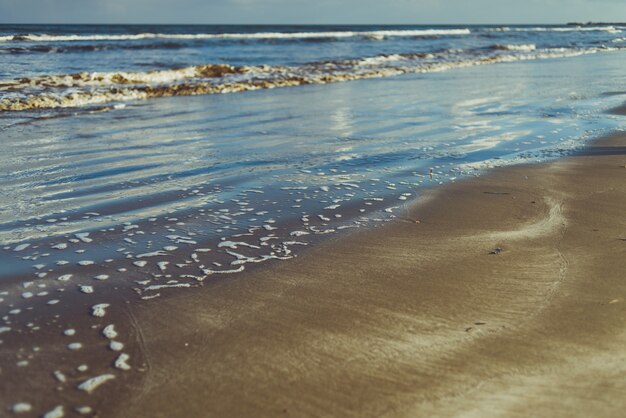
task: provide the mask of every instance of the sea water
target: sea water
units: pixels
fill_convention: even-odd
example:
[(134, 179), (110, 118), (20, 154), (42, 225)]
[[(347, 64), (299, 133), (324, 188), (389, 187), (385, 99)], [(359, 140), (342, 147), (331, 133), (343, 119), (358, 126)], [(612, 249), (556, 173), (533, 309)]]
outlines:
[[(319, 237), (404, 216), (406, 206), (426, 188), (478, 174), (491, 167), (563, 156), (584, 145), (586, 140), (625, 126), (621, 119), (604, 112), (624, 102), (626, 27), (612, 25), (562, 26), (0, 26), (0, 128), (3, 154), (0, 158), (0, 266), (3, 279), (30, 271), (38, 277), (61, 275), (61, 265), (88, 266), (123, 256), (134, 262), (127, 268), (166, 272), (169, 255), (184, 252), (195, 265), (195, 277), (243, 271), (248, 264), (289, 258)], [(92, 248), (77, 254), (75, 244)]]

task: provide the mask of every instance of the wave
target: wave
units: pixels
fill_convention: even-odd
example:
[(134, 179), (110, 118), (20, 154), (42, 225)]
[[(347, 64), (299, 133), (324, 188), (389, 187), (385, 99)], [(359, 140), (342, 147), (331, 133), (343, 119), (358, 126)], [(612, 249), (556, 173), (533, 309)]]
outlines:
[(0, 53), (20, 54), (29, 53), (61, 53), (84, 52), (96, 51), (117, 50), (132, 50), (155, 49), (177, 49), (185, 47), (187, 44), (180, 42), (156, 42), (158, 43), (126, 44), (93, 44), (89, 45), (79, 44), (69, 44), (61, 46), (55, 45), (46, 45), (39, 44), (24, 46), (13, 46), (6, 48), (0, 47)]
[[(210, 64), (165, 70), (155, 70), (144, 72), (111, 72), (107, 73), (93, 72), (85, 72), (62, 75), (41, 76), (10, 81), (0, 82), (0, 91), (13, 91), (35, 87), (56, 88), (62, 87), (66, 88), (87, 87), (91, 86), (98, 87), (114, 86), (134, 84), (160, 84), (177, 82), (185, 79), (196, 78), (218, 78), (230, 74), (243, 73), (247, 71), (247, 67), (236, 67), (224, 64)], [(264, 67), (256, 67), (258, 71)]]
[(585, 48), (553, 48), (537, 50), (528, 45), (505, 45), (484, 56), (476, 56), (476, 50), (446, 50), (433, 53), (419, 53), (383, 55), (352, 60), (317, 62), (296, 66), (233, 66), (225, 64), (212, 64), (174, 69), (139, 72), (85, 73), (27, 78), (0, 83), (0, 91), (6, 91), (5, 98), (0, 99), (0, 111), (14, 111), (91, 106), (117, 102), (175, 96), (187, 96), (237, 92), (314, 84), (322, 84), (372, 78), (390, 77), (404, 74), (437, 72), (457, 68), (508, 62), (565, 57), (625, 49), (619, 47)]
[(514, 44), (510, 45), (506, 44), (496, 44), (489, 47), (496, 50), (513, 51), (532, 51), (536, 50), (536, 45), (534, 44)]
[(88, 41), (119, 41), (153, 39), (271, 39), (283, 39), (294, 38), (298, 39), (313, 38), (329, 38), (362, 37), (376, 39), (383, 39), (387, 37), (409, 37), (455, 35), (467, 35), (471, 33), (470, 29), (464, 28), (462, 29), (436, 29), (402, 30), (358, 31), (295, 32), (269, 32), (247, 33), (223, 33), (213, 34), (209, 33), (189, 34), (143, 33), (138, 34), (66, 35), (32, 34), (10, 35), (0, 36), (0, 42), (18, 41), (23, 42), (65, 42)]
[(621, 33), (622, 29), (614, 26), (569, 26), (567, 27), (509, 27), (489, 28), (484, 30), (488, 32), (508, 32), (512, 31), (519, 32), (577, 32), (602, 31), (612, 33)]

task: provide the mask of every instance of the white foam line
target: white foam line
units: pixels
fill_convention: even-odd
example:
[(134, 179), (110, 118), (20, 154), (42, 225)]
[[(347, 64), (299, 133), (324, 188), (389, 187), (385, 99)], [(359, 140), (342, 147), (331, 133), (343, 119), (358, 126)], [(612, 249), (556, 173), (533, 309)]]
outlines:
[(245, 246), (250, 248), (259, 249), (260, 249), (260, 247), (243, 242), (225, 241), (223, 241), (218, 244), (219, 249), (220, 248), (225, 247), (233, 249), (237, 249), (239, 245), (240, 246)]
[(144, 287), (144, 291), (151, 291), (158, 290), (166, 288), (187, 288), (191, 287), (191, 284), (187, 283), (177, 283), (175, 284), (154, 285), (152, 285), (145, 288)]
[(168, 253), (162, 250), (158, 250), (153, 252), (145, 253), (137, 255), (136, 258), (142, 258), (158, 256), (164, 256), (169, 255)]
[[(411, 73), (428, 73), (481, 65), (551, 58), (569, 57), (600, 52), (616, 51), (620, 48), (559, 48), (543, 49), (525, 53), (517, 51), (509, 55), (487, 55), (470, 59), (461, 57), (454, 60), (445, 59), (440, 61), (433, 62), (419, 58), (409, 65), (387, 67), (383, 66), (375, 66), (364, 71), (351, 71), (342, 69), (342, 65), (354, 68), (355, 64), (350, 62), (336, 63), (337, 69), (320, 71), (317, 67), (308, 65), (289, 67), (275, 66), (230, 68), (234, 72), (240, 71), (250, 73), (243, 79), (232, 78), (232, 72), (225, 73), (221, 83), (210, 82), (203, 79), (201, 66), (161, 71), (151, 71), (143, 73), (96, 73), (88, 74), (84, 81), (80, 76), (78, 81), (73, 78), (77, 75), (46, 76), (41, 78), (46, 86), (53, 79), (55, 87), (83, 87), (77, 91), (56, 93), (43, 91), (19, 97), (0, 99), (0, 111), (17, 111), (31, 109), (77, 107), (108, 103), (117, 101), (140, 100), (166, 96), (199, 95), (227, 93), (312, 84), (349, 81), (360, 79), (388, 77)], [(184, 85), (185, 89), (179, 89), (174, 85), (163, 84), (167, 78), (171, 82), (187, 79), (190, 71), (201, 79)], [(84, 89), (92, 85), (102, 87), (118, 86), (114, 89), (100, 90)], [(303, 190), (307, 186), (282, 188), (286, 190)], [(14, 87), (23, 85), (19, 79), (8, 84)], [(357, 184), (339, 183), (340, 186), (359, 188)], [(120, 86), (118, 83), (118, 77), (130, 78)], [(147, 89), (143, 84), (160, 87), (155, 90)], [(222, 215), (219, 217), (230, 220), (228, 216)]]
[(78, 389), (82, 390), (90, 394), (101, 385), (106, 382), (115, 378), (114, 374), (102, 374), (104, 375), (97, 376), (86, 380), (78, 385)]
[(17, 246), (12, 250), (15, 252), (19, 252), (24, 250), (30, 246), (30, 243), (25, 243)]
[(204, 39), (299, 39), (322, 38), (334, 38), (365, 37), (379, 39), (386, 37), (404, 37), (450, 35), (468, 35), (472, 32), (466, 28), (459, 29), (438, 29), (404, 30), (360, 31), (336, 31), (314, 32), (269, 32), (247, 33), (224, 33), (212, 34), (208, 33), (192, 34), (181, 34), (147, 33), (119, 35), (112, 34), (96, 35), (56, 35), (40, 34), (16, 35), (0, 36), (0, 42), (20, 41), (41, 42), (65, 42), (88, 41), (111, 41), (157, 39), (179, 39), (183, 40)]
[(89, 233), (76, 233), (75, 236), (83, 242), (86, 243), (90, 243), (94, 240), (88, 237)]
[(205, 275), (218, 274), (231, 274), (240, 272), (244, 271), (245, 266), (241, 265), (240, 267), (236, 269), (222, 270), (202, 269)]

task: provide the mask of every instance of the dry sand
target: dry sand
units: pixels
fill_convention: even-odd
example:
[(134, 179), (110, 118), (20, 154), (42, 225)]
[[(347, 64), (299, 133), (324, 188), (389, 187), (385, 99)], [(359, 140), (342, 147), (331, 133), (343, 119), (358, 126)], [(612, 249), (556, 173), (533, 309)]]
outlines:
[(139, 417), (217, 417), (334, 416), (338, 417), (501, 416), (624, 416), (626, 409), (626, 135), (616, 135), (597, 142), (581, 154), (550, 163), (497, 169), (482, 177), (445, 186), (426, 195), (398, 221), (381, 228), (357, 232), (310, 250), (295, 260), (275, 264), (241, 276), (221, 278), (191, 292), (175, 292), (154, 302), (128, 305), (139, 343), (133, 352), (144, 359), (146, 370), (127, 382), (123, 402), (101, 403), (102, 416)]

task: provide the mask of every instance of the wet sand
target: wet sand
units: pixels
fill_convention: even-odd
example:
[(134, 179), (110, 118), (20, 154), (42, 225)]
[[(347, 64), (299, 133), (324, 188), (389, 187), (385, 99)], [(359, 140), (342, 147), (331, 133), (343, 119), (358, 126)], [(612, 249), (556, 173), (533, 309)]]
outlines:
[(124, 402), (102, 405), (106, 417), (251, 416), (622, 416), (626, 403), (626, 300), (626, 136), (622, 134), (599, 140), (582, 153), (551, 163), (497, 169), (482, 177), (444, 186), (427, 194), (398, 221), (379, 229), (360, 231), (307, 251), (297, 259), (275, 264), (242, 276), (207, 282), (201, 290), (174, 293), (153, 303), (130, 304), (128, 309), (141, 348), (134, 350), (145, 360), (145, 372), (127, 384)]
[[(269, 416), (622, 416), (626, 401), (626, 329), (626, 280), (626, 135), (620, 134), (597, 141), (580, 154), (550, 163), (495, 169), (486, 175), (430, 190), (394, 221), (378, 228), (358, 230), (304, 251), (295, 259), (263, 264), (240, 275), (213, 275), (187, 289), (162, 289), (157, 300), (141, 300), (131, 287), (150, 276), (140, 271), (116, 274), (122, 260), (70, 269), (76, 276), (66, 282), (53, 281), (39, 290), (36, 285), (1, 296), (10, 307), (23, 310), (4, 322), (14, 330), (0, 335), (0, 397), (4, 411), (21, 401), (30, 404), (33, 410), (18, 416), (39, 416), (62, 405), (67, 417), (78, 407), (89, 416), (116, 417)], [(114, 375), (91, 393), (77, 388), (91, 377)], [(110, 303), (103, 316), (93, 316), (93, 305)], [(129, 370), (115, 366), (121, 354), (128, 355)], [(112, 276), (102, 283), (91, 278), (104, 270)], [(75, 290), (84, 284), (94, 285), (93, 295)], [(105, 327), (113, 324), (118, 336), (103, 336)], [(49, 293), (37, 298), (25, 297), (25, 292), (43, 292)], [(118, 352), (111, 348), (111, 340), (125, 344)], [(78, 342), (84, 346), (75, 350), (68, 345)], [(57, 297), (62, 303), (49, 305)]]

